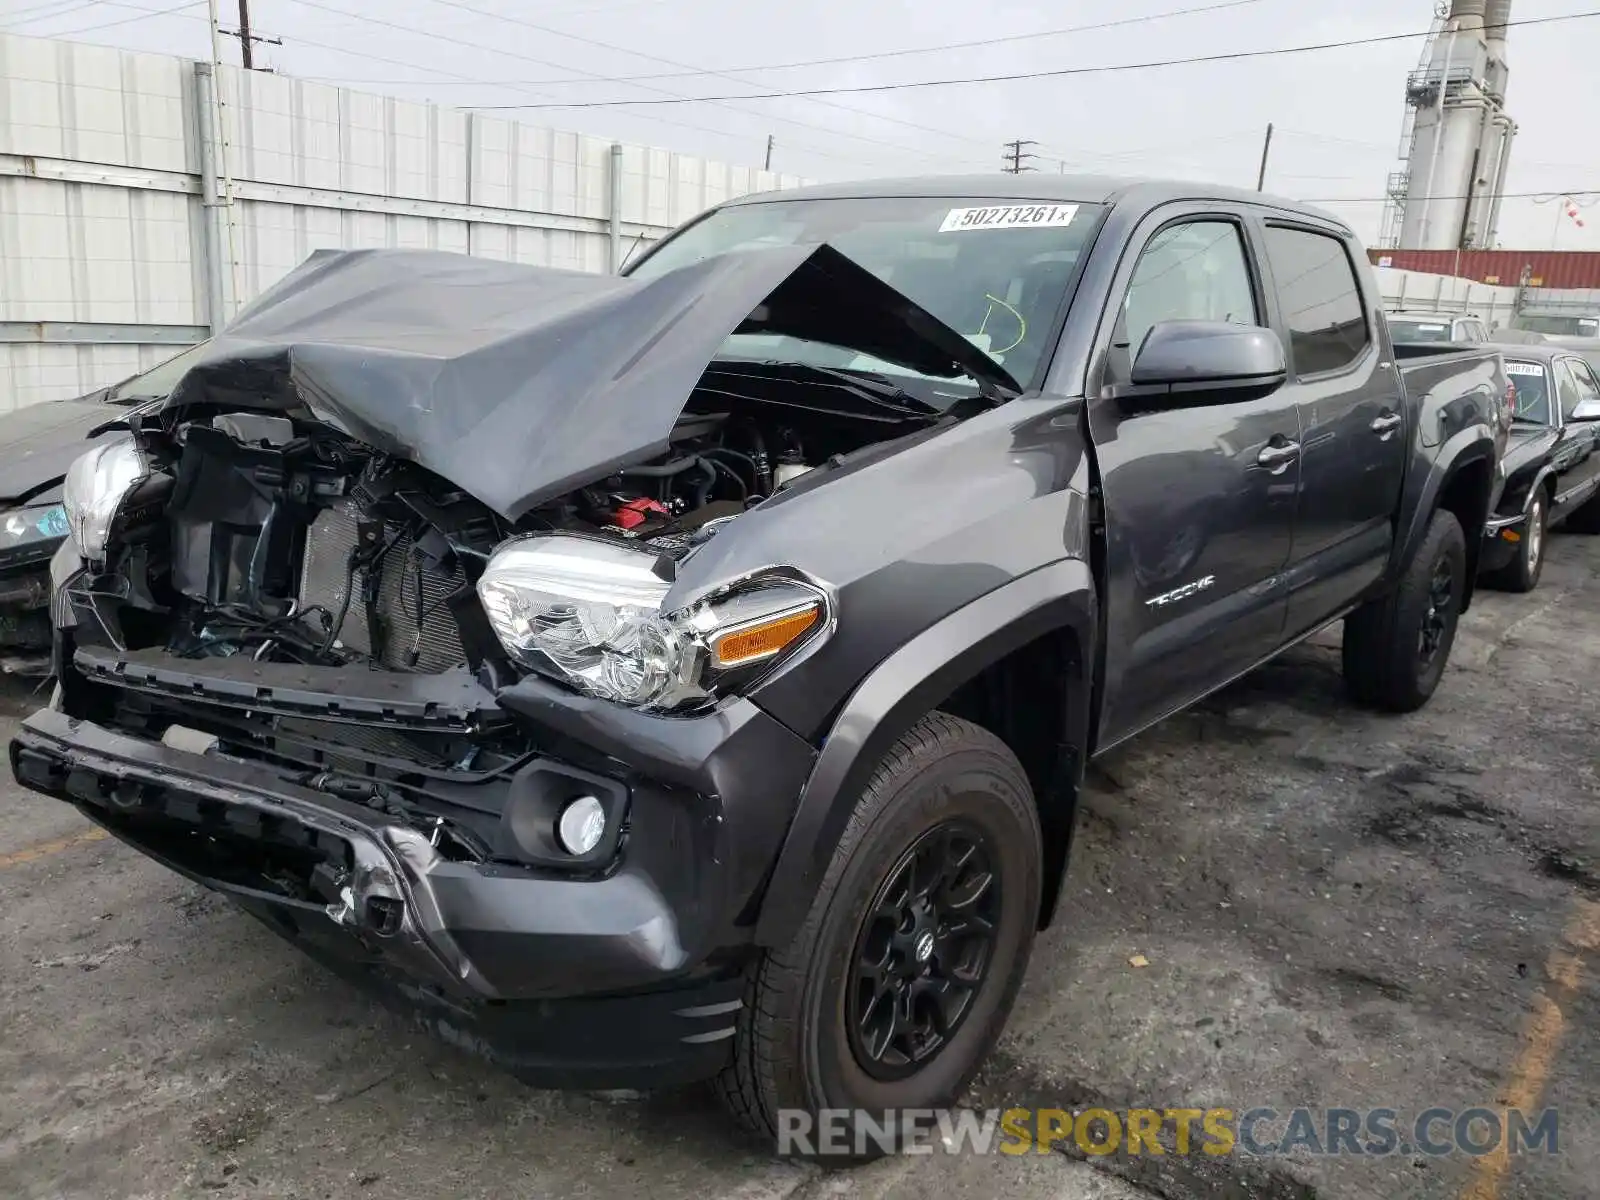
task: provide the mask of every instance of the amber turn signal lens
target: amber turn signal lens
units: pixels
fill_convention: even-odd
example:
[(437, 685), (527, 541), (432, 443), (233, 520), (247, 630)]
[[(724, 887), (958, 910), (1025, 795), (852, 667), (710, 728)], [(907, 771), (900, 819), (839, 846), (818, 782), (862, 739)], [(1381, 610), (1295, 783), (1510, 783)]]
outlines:
[(738, 665), (774, 655), (792, 643), (816, 624), (820, 617), (820, 605), (813, 605), (805, 609), (766, 620), (721, 634), (712, 640), (711, 649), (716, 665), (724, 668)]

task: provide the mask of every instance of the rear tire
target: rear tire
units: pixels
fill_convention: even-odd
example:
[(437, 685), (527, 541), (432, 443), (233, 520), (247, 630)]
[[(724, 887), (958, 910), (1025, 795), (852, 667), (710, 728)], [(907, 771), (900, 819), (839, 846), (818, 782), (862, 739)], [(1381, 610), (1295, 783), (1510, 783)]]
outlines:
[(1541, 489), (1532, 500), (1526, 525), (1516, 556), (1511, 563), (1489, 575), (1486, 580), (1497, 588), (1516, 593), (1529, 593), (1537, 587), (1545, 561), (1548, 539), (1548, 497)]
[[(885, 1110), (943, 1108), (955, 1102), (990, 1052), (1009, 1014), (1027, 966), (1041, 902), (1042, 838), (1034, 799), (1024, 769), (1003, 742), (983, 728), (942, 713), (932, 713), (903, 735), (878, 766), (855, 806), (808, 914), (789, 945), (766, 952), (751, 971), (731, 1064), (717, 1080), (717, 1090), (735, 1120), (785, 1153), (866, 1161), (897, 1148), (869, 1137), (860, 1145), (848, 1123), (840, 1147), (819, 1144), (816, 1117), (823, 1110), (861, 1110), (872, 1123), (883, 1123)], [(792, 1113), (810, 1114), (809, 1144), (785, 1144), (778, 1135), (798, 1128)]]
[(1390, 712), (1412, 712), (1425, 705), (1439, 684), (1455, 637), (1466, 576), (1466, 543), (1460, 524), (1452, 513), (1441, 509), (1432, 516), (1427, 532), (1396, 587), (1387, 595), (1365, 605), (1346, 618), (1343, 639), (1343, 670), (1349, 694), (1359, 703)]

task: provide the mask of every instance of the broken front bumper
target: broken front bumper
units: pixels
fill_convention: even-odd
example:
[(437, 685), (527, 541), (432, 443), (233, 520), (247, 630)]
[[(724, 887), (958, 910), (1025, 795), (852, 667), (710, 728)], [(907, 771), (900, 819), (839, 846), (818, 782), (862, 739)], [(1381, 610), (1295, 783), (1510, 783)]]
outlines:
[[(19, 514), (0, 514), (0, 673), (42, 674), (48, 670), (51, 629), (48, 611), (50, 592), (49, 561), (63, 540), (40, 537), (18, 542)], [(30, 527), (23, 532), (35, 532)]]
[[(415, 1016), (434, 1032), (542, 1086), (656, 1087), (710, 1076), (726, 1064), (740, 1005), (752, 886), (775, 854), (790, 812), (774, 807), (768, 785), (797, 794), (810, 758), (808, 747), (754, 708), (707, 728), (688, 722), (657, 724), (655, 745), (638, 725), (642, 714), (545, 705), (519, 692), (520, 720), (534, 728), (584, 727), (601, 753), (622, 754), (617, 777), (632, 793), (628, 838), (612, 871), (578, 878), (497, 861), (446, 859), (426, 834), (371, 807), (315, 791), (257, 762), (178, 748), (45, 709), (26, 720), (10, 747), (13, 772), (21, 784), (72, 803), (115, 835), (166, 865), (230, 897), (321, 962)], [(344, 864), (323, 903), (284, 893), (260, 864), (274, 855), (302, 864), (310, 858)], [(652, 761), (677, 791), (655, 791), (640, 770)], [(697, 795), (706, 808), (686, 812), (685, 795)], [(228, 849), (249, 846), (247, 863)]]
[(1522, 538), (1526, 534), (1528, 513), (1523, 512), (1509, 515), (1494, 515), (1486, 522), (1483, 546), (1480, 554), (1479, 567), (1481, 572), (1495, 571), (1505, 567), (1515, 559), (1519, 551)]

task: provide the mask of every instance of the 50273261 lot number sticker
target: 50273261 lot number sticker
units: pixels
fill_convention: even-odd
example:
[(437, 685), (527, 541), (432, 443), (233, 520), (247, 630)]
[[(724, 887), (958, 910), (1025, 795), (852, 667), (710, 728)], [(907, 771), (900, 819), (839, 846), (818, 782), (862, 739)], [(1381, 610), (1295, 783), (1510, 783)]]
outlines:
[(1064, 227), (1070, 224), (1078, 211), (1078, 205), (1046, 204), (1014, 204), (950, 209), (939, 228), (940, 233), (990, 229)]

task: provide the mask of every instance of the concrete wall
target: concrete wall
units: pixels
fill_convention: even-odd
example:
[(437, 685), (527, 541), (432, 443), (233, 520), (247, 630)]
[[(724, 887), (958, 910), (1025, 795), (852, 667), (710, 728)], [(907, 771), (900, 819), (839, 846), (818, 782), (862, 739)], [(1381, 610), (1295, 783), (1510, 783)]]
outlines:
[(194, 342), (319, 247), (424, 247), (596, 272), (707, 207), (731, 196), (801, 184), (803, 179), (602, 139), (225, 66), (213, 94), (209, 63), (0, 33), (0, 410), (79, 394), (138, 372)]

